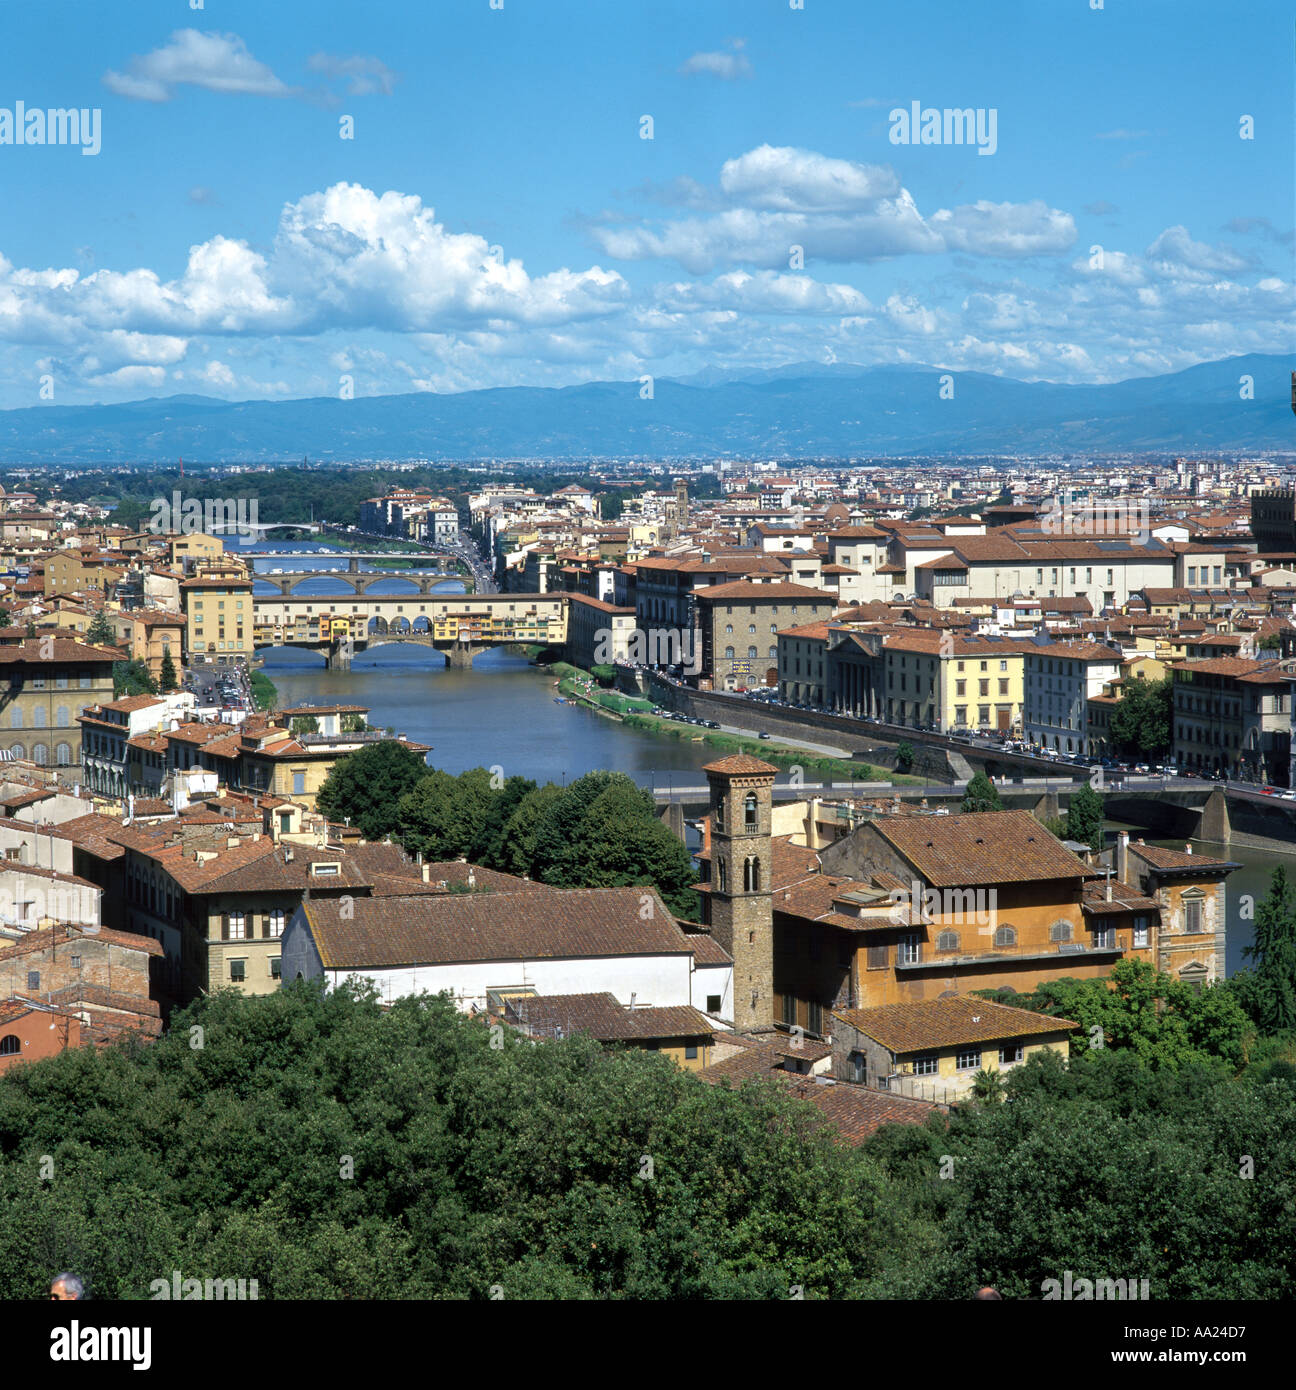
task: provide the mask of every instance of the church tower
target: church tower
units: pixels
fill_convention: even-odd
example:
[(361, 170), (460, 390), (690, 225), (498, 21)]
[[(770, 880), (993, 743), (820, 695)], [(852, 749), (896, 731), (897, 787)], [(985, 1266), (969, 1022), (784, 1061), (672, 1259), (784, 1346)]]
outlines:
[(771, 817), (775, 767), (749, 755), (735, 755), (704, 766), (709, 785), (710, 833), (710, 932), (733, 958), (733, 1008), (735, 1028), (741, 1030), (774, 1024), (773, 914), (771, 884), (772, 854)]

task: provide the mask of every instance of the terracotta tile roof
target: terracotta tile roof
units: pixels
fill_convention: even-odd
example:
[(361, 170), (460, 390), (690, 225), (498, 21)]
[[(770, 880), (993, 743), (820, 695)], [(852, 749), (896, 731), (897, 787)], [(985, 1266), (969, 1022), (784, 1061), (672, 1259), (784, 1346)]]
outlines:
[(1287, 673), (1273, 659), (1265, 661), (1236, 657), (1219, 657), (1210, 659), (1172, 663), (1171, 669), (1175, 671), (1232, 677), (1240, 679), (1259, 678), (1266, 683), (1276, 683), (1288, 679)]
[(829, 625), (825, 622), (817, 622), (789, 628), (782, 628), (778, 630), (777, 637), (793, 637), (820, 640), (826, 640), (829, 634)]
[(787, 887), (774, 890), (772, 894), (772, 905), (775, 912), (809, 918), (821, 918), (833, 912), (834, 901), (853, 888), (865, 886), (852, 878), (815, 873)]
[(1122, 651), (1100, 642), (1088, 641), (1063, 641), (1035, 647), (1034, 654), (1041, 657), (1085, 661), (1106, 661), (1119, 663), (1123, 658)]
[[(409, 898), (355, 899), (345, 920), (337, 900), (309, 899), (301, 905), (324, 965), (327, 969), (370, 968), (473, 961), (648, 955), (681, 955), (691, 953), (691, 945), (653, 890), (635, 887), (514, 893), (454, 894)], [(640, 916), (644, 894), (650, 895), (655, 911), (646, 919)]]
[(1142, 859), (1154, 869), (1169, 871), (1198, 870), (1205, 876), (1212, 876), (1241, 866), (1231, 861), (1222, 861), (1202, 855), (1188, 853), (1140, 843), (1131, 842), (1128, 847), (1129, 853)]
[(788, 1080), (794, 1095), (813, 1104), (844, 1143), (853, 1146), (862, 1143), (885, 1124), (921, 1124), (932, 1114), (941, 1112), (942, 1108), (929, 1102), (904, 1097), (820, 1078), (799, 1076)]
[(681, 924), (681, 929), (690, 948), (694, 953), (695, 967), (705, 967), (732, 965), (732, 958), (714, 937), (705, 932), (687, 929), (689, 924)]
[[(698, 1074), (702, 1080), (712, 1084), (723, 1081), (741, 1082), (754, 1077), (771, 1077), (783, 1070), (784, 1053), (777, 1048), (772, 1040), (762, 1040), (748, 1044), (743, 1040), (744, 1050), (726, 1057), (702, 1069)], [(740, 1039), (725, 1036), (723, 1040), (727, 1044)]]
[(51, 660), (60, 662), (75, 661), (110, 663), (121, 659), (121, 652), (119, 648), (88, 645), (75, 639), (55, 637), (51, 640), (52, 656), (44, 657), (40, 653), (44, 638), (30, 638), (19, 644), (0, 645), (0, 663), (5, 664)]
[(1107, 882), (1098, 880), (1088, 882), (1083, 886), (1082, 901), (1082, 911), (1087, 916), (1098, 916), (1134, 911), (1160, 914), (1160, 904), (1154, 899), (1146, 897), (1138, 888), (1113, 879), (1110, 884), (1111, 900), (1107, 898)]
[[(787, 1087), (790, 1094), (812, 1103), (842, 1141), (851, 1145), (860, 1144), (885, 1123), (920, 1123), (942, 1108), (929, 1102), (913, 1100), (831, 1080), (783, 1070), (780, 1064), (785, 1054), (776, 1043), (762, 1042), (703, 1069), (697, 1076), (707, 1084), (740, 1084), (754, 1078), (771, 1079)], [(725, 1036), (726, 1043), (743, 1041)]]
[(716, 1025), (693, 1006), (663, 1006), (628, 1009), (609, 992), (520, 998), (512, 1002), (510, 1010), (527, 1031), (546, 1036), (568, 1036), (584, 1031), (600, 1041), (619, 1041), (709, 1037), (714, 1034)]
[(723, 775), (777, 775), (778, 769), (774, 766), (748, 754), (735, 754), (705, 765), (701, 768), (704, 773), (717, 773)]
[[(451, 885), (467, 885), (470, 871), (477, 891), (523, 892), (550, 891), (548, 886), (519, 876), (459, 861), (438, 861), (427, 863), (428, 880), (433, 883), (444, 882)], [(415, 875), (422, 879), (422, 866), (411, 864)], [(348, 850), (348, 857), (354, 860), (357, 853)], [(364, 848), (379, 848), (374, 846), (362, 847), (357, 846), (357, 850)]]
[(931, 886), (946, 887), (1087, 877), (1093, 872), (1026, 811), (1000, 811), (959, 814), (947, 817), (883, 817), (871, 823), (874, 829), (907, 859)]
[(1068, 1033), (1080, 1027), (1078, 1023), (969, 996), (957, 996), (868, 1008), (833, 1010), (833, 1016), (850, 1025), (898, 1055), (1050, 1033)]

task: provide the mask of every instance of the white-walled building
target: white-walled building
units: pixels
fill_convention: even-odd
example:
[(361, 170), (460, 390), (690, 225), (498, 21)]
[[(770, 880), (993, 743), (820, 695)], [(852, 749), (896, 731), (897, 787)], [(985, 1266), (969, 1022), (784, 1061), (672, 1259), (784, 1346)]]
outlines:
[(686, 934), (653, 889), (629, 887), (597, 889), (559, 889), (343, 899), (306, 898), (291, 919), (282, 941), (283, 981), (323, 978), (331, 989), (350, 979), (374, 982), (385, 1001), (422, 992), (449, 992), (461, 1011), (485, 1011), (489, 994), (528, 988), (542, 995), (609, 992), (621, 1003), (656, 1007), (691, 1005), (719, 1020), (732, 1018), (732, 960), (710, 936)]
[(1121, 675), (1122, 652), (1097, 642), (1075, 641), (1044, 644), (1026, 653), (1024, 666), (1023, 727), (1027, 741), (1059, 752), (1087, 755), (1091, 752), (1088, 739), (1088, 703), (1091, 697), (1102, 694), (1104, 685)]

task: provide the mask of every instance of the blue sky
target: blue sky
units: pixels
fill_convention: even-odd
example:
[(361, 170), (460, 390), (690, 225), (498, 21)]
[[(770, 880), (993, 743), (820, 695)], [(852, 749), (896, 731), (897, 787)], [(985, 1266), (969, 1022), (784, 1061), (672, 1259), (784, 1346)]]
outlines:
[[(39, 6), (0, 2), (0, 405), (65, 404), (195, 392), (238, 399), (354, 394), (662, 376), (805, 361), (916, 362), (1067, 382), (1119, 379), (1292, 344), (1293, 21), (1286, 3), (1245, 0), (1234, 6), (1188, 0), (984, 0), (886, 5), (849, 0), (618, 4), (563, 0), (432, 0), (431, 4), (148, 0)], [(100, 109), (101, 150), (3, 142), (4, 118), (17, 105)], [(994, 153), (967, 144), (893, 143), (892, 109), (994, 111)]]

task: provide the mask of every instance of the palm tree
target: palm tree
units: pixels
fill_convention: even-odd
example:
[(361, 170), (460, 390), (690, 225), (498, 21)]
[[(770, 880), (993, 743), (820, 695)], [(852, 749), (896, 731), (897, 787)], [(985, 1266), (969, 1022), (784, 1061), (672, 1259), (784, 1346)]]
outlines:
[(996, 1068), (986, 1068), (982, 1067), (973, 1078), (973, 1093), (977, 1099), (989, 1104), (1001, 1102), (1004, 1098), (1006, 1089), (1003, 1073)]

